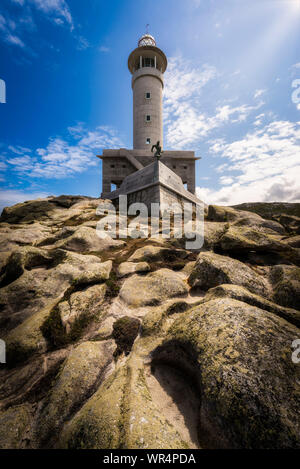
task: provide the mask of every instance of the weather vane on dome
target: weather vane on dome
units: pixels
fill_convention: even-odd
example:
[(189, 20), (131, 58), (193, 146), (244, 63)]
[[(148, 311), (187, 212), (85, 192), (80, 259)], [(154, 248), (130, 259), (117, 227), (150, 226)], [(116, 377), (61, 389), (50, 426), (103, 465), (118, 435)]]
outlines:
[(149, 28), (150, 24), (146, 24), (146, 33), (148, 36), (149, 32)]

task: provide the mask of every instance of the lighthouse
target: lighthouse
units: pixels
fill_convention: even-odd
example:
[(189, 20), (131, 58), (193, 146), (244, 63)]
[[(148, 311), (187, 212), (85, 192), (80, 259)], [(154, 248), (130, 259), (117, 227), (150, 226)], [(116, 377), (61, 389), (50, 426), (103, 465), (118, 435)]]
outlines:
[[(180, 200), (191, 200), (196, 204), (195, 189), (195, 164), (198, 159), (193, 151), (185, 150), (166, 150), (163, 146), (163, 104), (164, 74), (167, 68), (167, 58), (164, 52), (157, 46), (155, 38), (147, 33), (140, 37), (136, 47), (128, 56), (128, 67), (131, 74), (131, 82), (133, 105), (133, 148), (103, 149), (102, 155), (97, 155), (102, 161), (102, 198), (114, 200), (118, 198), (120, 194), (128, 194), (128, 201), (144, 200), (144, 195), (148, 204), (161, 199), (162, 185), (173, 194), (169, 200), (173, 200), (178, 196)], [(158, 170), (154, 176), (153, 169), (154, 155), (150, 149), (159, 141), (163, 151), (159, 163), (154, 167)], [(154, 187), (158, 187), (158, 191), (154, 192)]]
[(138, 47), (131, 52), (128, 59), (128, 66), (129, 70), (132, 75), (133, 107), (133, 149), (142, 149), (147, 150), (151, 149), (152, 145), (160, 141), (161, 148), (163, 145), (163, 111), (162, 100), (164, 84), (164, 73), (167, 67), (167, 59), (163, 51), (157, 47), (156, 42), (153, 36), (149, 34), (145, 34), (138, 40)]

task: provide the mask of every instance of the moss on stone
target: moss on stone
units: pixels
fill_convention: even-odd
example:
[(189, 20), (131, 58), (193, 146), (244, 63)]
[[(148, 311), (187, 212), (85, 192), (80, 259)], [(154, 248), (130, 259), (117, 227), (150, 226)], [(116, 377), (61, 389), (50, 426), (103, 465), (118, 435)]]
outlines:
[(55, 307), (51, 312), (44, 322), (41, 326), (41, 331), (43, 335), (48, 342), (51, 348), (58, 348), (64, 346), (67, 342), (66, 333), (62, 323), (58, 307)]
[(30, 429), (31, 421), (32, 423), (33, 410), (31, 405), (27, 403), (20, 405), (11, 407), (6, 410), (0, 412), (0, 449), (21, 449), (26, 448), (26, 434)]
[(114, 322), (113, 327), (113, 331), (112, 336), (116, 342), (117, 346), (117, 350), (116, 350), (115, 354), (118, 355), (124, 352), (126, 355), (130, 353), (133, 344), (138, 334), (140, 325), (140, 320), (126, 316), (124, 316)]
[(171, 315), (173, 314), (185, 312), (189, 307), (191, 307), (188, 303), (183, 301), (178, 301), (180, 302), (176, 302), (169, 306), (166, 312), (167, 315)]
[(215, 447), (248, 448), (300, 448), (298, 424), (292, 416), (299, 407), (299, 393), (296, 376), (300, 372), (291, 360), (291, 350), (286, 350), (287, 344), (291, 344), (298, 331), (296, 327), (270, 313), (230, 298), (219, 298), (204, 303), (191, 309), (184, 317), (180, 316), (172, 325), (163, 343), (174, 340), (179, 344), (187, 344), (196, 351), (198, 364), (194, 366), (194, 374), (199, 376), (201, 382), (202, 418), (202, 431), (210, 435)]
[(106, 295), (107, 297), (112, 298), (117, 297), (119, 293), (120, 289), (120, 287), (117, 281), (117, 276), (115, 272), (113, 271), (112, 270), (109, 277), (106, 281), (107, 288)]

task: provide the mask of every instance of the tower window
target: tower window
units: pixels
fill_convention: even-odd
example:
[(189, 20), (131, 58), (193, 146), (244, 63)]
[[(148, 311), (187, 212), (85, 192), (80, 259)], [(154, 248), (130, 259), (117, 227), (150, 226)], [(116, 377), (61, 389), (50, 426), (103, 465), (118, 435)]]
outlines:
[(150, 144), (151, 142), (151, 138), (147, 137), (149, 138), (146, 138), (146, 144)]
[(148, 58), (142, 57), (138, 59), (135, 65), (135, 69), (139, 69), (142, 67), (155, 67), (155, 59), (151, 58)]
[(151, 99), (151, 93), (150, 92), (146, 92), (145, 94), (145, 98), (147, 99)]
[(154, 67), (154, 59), (152, 58), (143, 58), (142, 61), (142, 66), (145, 67)]
[(110, 165), (111, 168), (115, 168), (115, 165), (113, 164)]
[(146, 115), (145, 118), (146, 122), (150, 122), (151, 120), (151, 115)]

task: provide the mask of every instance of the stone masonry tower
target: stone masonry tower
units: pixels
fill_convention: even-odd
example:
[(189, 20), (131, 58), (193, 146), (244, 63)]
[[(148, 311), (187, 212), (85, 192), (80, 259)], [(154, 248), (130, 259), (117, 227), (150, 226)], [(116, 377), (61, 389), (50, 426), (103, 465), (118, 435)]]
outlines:
[(163, 145), (162, 99), (164, 83), (163, 75), (167, 67), (167, 59), (164, 53), (156, 46), (156, 42), (153, 36), (145, 33), (138, 42), (138, 47), (132, 51), (128, 59), (128, 67), (132, 75), (133, 105), (133, 149), (143, 149), (148, 150), (155, 143), (159, 140), (162, 147)]
[(138, 47), (131, 52), (128, 59), (128, 68), (132, 75), (131, 83), (133, 92), (133, 148), (103, 149), (102, 155), (97, 155), (102, 161), (102, 190), (101, 197), (114, 200), (121, 194), (128, 193), (128, 200), (141, 200), (147, 193), (147, 201), (154, 201), (158, 199), (155, 194), (149, 195), (150, 187), (157, 187), (164, 183), (172, 193), (176, 193), (175, 185), (178, 189), (178, 197), (183, 200), (195, 200), (195, 165), (197, 158), (194, 151), (170, 150), (164, 149), (156, 172), (152, 174), (152, 164), (155, 160), (151, 151), (152, 145), (160, 141), (160, 146), (163, 147), (162, 97), (164, 84), (164, 73), (167, 67), (167, 59), (163, 51), (159, 49), (153, 36), (147, 33), (138, 40)]

